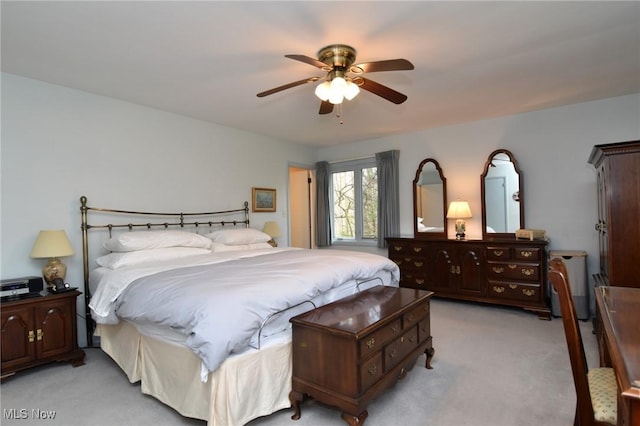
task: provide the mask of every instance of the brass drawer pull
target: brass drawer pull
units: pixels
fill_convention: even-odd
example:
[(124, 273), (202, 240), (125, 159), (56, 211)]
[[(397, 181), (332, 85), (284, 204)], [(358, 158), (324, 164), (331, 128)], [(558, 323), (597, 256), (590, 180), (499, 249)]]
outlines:
[(423, 266), (424, 263), (420, 261), (416, 261), (415, 263), (414, 261), (414, 265), (417, 267), (419, 267)]
[(503, 250), (493, 250), (493, 254), (497, 257), (501, 257), (504, 253)]
[(402, 260), (394, 260), (395, 263), (400, 266), (403, 262)]
[(532, 256), (534, 254), (530, 251), (521, 251), (520, 254), (522, 257), (527, 258)]
[(396, 332), (399, 330), (398, 324), (394, 324), (393, 326), (392, 324), (391, 331), (395, 333)]
[(28, 340), (30, 343), (34, 342), (35, 338), (35, 335), (33, 330), (29, 330), (28, 335)]
[(412, 343), (415, 343), (416, 341), (416, 337), (417, 336), (413, 335), (412, 336), (407, 339)]
[(415, 282), (418, 284), (424, 284), (425, 280), (424, 279), (420, 279), (416, 278)]
[(36, 340), (41, 341), (44, 335), (42, 329), (37, 329), (36, 332)]
[(518, 265), (514, 264), (509, 264), (508, 267), (513, 270), (514, 269), (516, 269)]
[(461, 269), (459, 265), (457, 265), (456, 268), (456, 274), (460, 275), (461, 273)]
[(404, 248), (401, 246), (395, 246), (393, 247), (395, 251), (400, 251)]
[(377, 367), (375, 364), (368, 369), (368, 373), (371, 375), (376, 375), (377, 373)]
[(408, 262), (412, 261), (411, 260), (411, 258), (409, 257), (405, 257), (404, 260)]
[(495, 265), (492, 269), (496, 274), (500, 274), (504, 272), (504, 268), (502, 267), (495, 267)]
[(411, 322), (414, 320), (414, 316), (415, 315), (412, 314), (408, 315), (407, 319), (410, 323)]
[(421, 252), (422, 248), (420, 247), (413, 247), (413, 251), (417, 253)]
[(389, 357), (393, 359), (394, 358), (397, 356), (397, 351), (395, 348), (389, 353)]
[(530, 276), (534, 274), (534, 269), (524, 269), (524, 267), (521, 271), (523, 275), (528, 276)]
[(523, 289), (522, 291), (524, 295), (529, 296), (529, 297), (534, 295), (535, 293), (535, 291), (530, 289)]
[(505, 290), (505, 288), (500, 286), (493, 286), (493, 291), (497, 293), (503, 293)]
[(511, 289), (515, 289), (519, 286), (516, 284), (509, 284), (509, 286)]
[(375, 345), (375, 338), (372, 338), (368, 340), (366, 344), (369, 349), (372, 349)]

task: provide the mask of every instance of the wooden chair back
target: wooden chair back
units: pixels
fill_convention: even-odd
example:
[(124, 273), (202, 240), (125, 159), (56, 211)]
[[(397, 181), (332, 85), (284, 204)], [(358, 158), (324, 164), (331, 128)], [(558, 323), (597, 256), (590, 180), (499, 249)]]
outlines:
[(588, 367), (577, 316), (570, 289), (569, 279), (565, 265), (561, 258), (555, 258), (549, 261), (549, 279), (558, 296), (568, 349), (577, 397), (577, 403), (575, 425), (592, 425), (594, 421), (594, 413), (588, 383)]

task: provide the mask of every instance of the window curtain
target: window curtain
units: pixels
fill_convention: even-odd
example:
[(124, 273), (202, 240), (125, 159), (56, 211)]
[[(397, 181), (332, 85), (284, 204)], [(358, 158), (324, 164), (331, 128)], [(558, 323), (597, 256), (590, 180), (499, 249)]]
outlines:
[(376, 162), (378, 178), (378, 196), (379, 200), (378, 207), (378, 248), (387, 248), (386, 238), (399, 236), (399, 150), (393, 150), (379, 153), (376, 153)]
[(318, 247), (327, 247), (332, 245), (331, 230), (330, 207), (330, 180), (329, 163), (326, 161), (316, 163), (316, 241)]

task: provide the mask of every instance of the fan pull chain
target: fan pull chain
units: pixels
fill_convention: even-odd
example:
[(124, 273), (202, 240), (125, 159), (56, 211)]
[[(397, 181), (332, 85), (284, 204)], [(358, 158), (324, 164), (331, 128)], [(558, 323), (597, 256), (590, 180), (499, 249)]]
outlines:
[(344, 124), (344, 122), (342, 118), (342, 103), (341, 103), (337, 105), (336, 112), (336, 116), (339, 120), (339, 124)]

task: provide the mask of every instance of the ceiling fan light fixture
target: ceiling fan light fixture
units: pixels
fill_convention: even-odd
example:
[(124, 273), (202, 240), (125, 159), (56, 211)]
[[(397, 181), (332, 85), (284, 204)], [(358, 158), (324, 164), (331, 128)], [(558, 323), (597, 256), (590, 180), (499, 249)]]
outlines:
[(323, 101), (327, 101), (329, 99), (331, 92), (331, 83), (328, 81), (324, 81), (324, 82), (320, 84), (316, 87), (315, 92), (316, 96)]
[(351, 100), (357, 96), (360, 91), (359, 86), (352, 82), (353, 81), (348, 81), (347, 80), (346, 85), (344, 92), (344, 96), (347, 100)]

